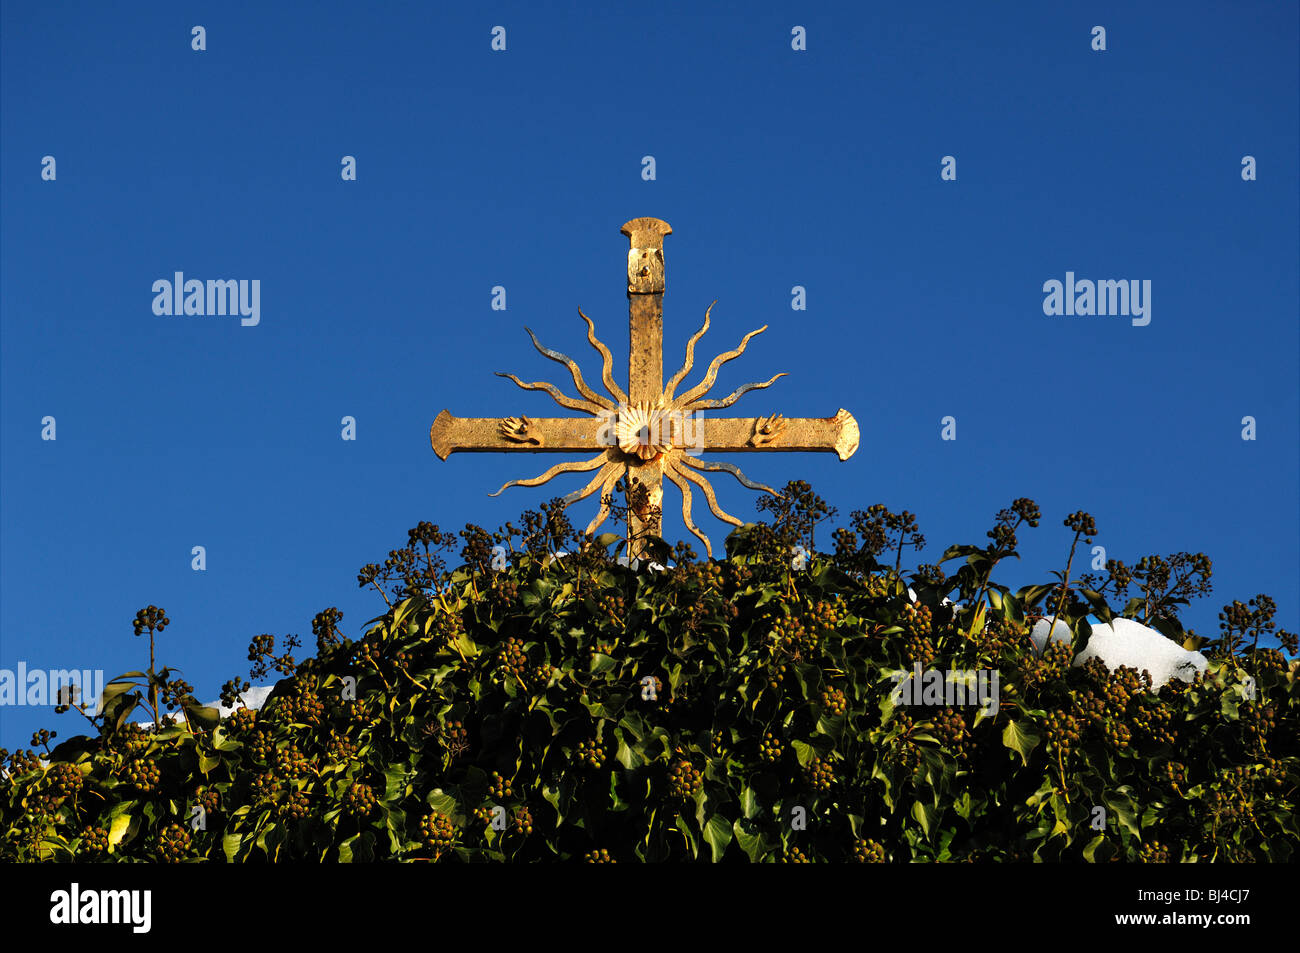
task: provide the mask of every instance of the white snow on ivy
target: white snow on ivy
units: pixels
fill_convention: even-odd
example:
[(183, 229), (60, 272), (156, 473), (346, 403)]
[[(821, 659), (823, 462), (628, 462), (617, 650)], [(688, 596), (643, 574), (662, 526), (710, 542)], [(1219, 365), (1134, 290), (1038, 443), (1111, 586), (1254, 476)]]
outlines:
[[(1111, 624), (1094, 623), (1087, 647), (1075, 659), (1073, 664), (1078, 666), (1095, 657), (1101, 659), (1111, 671), (1122, 666), (1150, 672), (1153, 688), (1160, 688), (1174, 677), (1188, 683), (1207, 668), (1208, 660), (1199, 652), (1187, 650), (1157, 631), (1131, 619), (1115, 618)], [(1035, 624), (1031, 637), (1040, 653), (1046, 641), (1049, 621), (1043, 618)], [(1072, 635), (1069, 626), (1058, 619), (1050, 634), (1053, 642), (1070, 642)]]
[[(630, 558), (625, 554), (618, 556), (617, 564), (624, 567), (629, 567), (635, 571), (639, 571), (643, 561), (637, 558)], [(646, 564), (651, 571), (664, 571), (665, 567), (661, 564), (657, 562), (650, 562)]]
[[(1150, 672), (1153, 688), (1158, 689), (1174, 678), (1190, 683), (1198, 673), (1206, 670), (1208, 661), (1202, 653), (1185, 649), (1156, 630), (1130, 619), (1115, 618), (1111, 624), (1093, 623), (1088, 645), (1075, 659), (1073, 664), (1078, 666), (1095, 657), (1101, 658), (1110, 671), (1122, 666)], [(1041, 654), (1047, 639), (1049, 619), (1040, 619), (1030, 633), (1036, 649)], [(1068, 624), (1058, 619), (1052, 628), (1051, 641), (1070, 643), (1074, 636)], [(909, 587), (909, 596), (914, 603), (917, 594)], [(942, 604), (952, 604), (945, 598)]]
[[(1030, 634), (1038, 653), (1041, 654), (1043, 650), (1049, 623), (1049, 619), (1041, 619), (1035, 624)], [(1068, 624), (1058, 619), (1052, 629), (1051, 641), (1070, 643), (1074, 637)]]
[(212, 701), (207, 703), (208, 707), (218, 708), (222, 719), (229, 717), (237, 708), (244, 707), (256, 710), (262, 707), (274, 686), (270, 685), (267, 686), (254, 686), (240, 694), (243, 704), (232, 707), (227, 707), (219, 701)]
[[(205, 706), (218, 709), (222, 719), (229, 717), (238, 708), (246, 707), (252, 709), (260, 709), (273, 689), (273, 685), (266, 686), (255, 686), (242, 693), (243, 704), (232, 707), (225, 706), (218, 700), (207, 702)], [(150, 720), (142, 720), (135, 723), (146, 729), (153, 729), (154, 723)], [(164, 721), (168, 715), (179, 723), (183, 720), (179, 711), (165, 714)]]

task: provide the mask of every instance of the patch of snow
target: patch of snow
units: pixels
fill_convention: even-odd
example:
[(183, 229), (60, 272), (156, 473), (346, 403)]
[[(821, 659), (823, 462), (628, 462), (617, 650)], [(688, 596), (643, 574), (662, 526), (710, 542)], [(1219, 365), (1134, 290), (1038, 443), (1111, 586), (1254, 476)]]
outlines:
[(241, 698), (245, 703), (234, 707), (227, 707), (218, 700), (206, 703), (208, 707), (218, 708), (222, 719), (227, 718), (238, 708), (245, 707), (256, 710), (261, 709), (274, 686), (254, 686), (242, 693)]
[[(1050, 620), (1044, 617), (1036, 622), (1030, 634), (1036, 650), (1039, 654), (1043, 652)], [(1051, 642), (1064, 642), (1068, 644), (1072, 641), (1073, 634), (1068, 624), (1058, 619), (1052, 629)]]
[[(625, 553), (618, 557), (617, 561), (620, 566), (629, 567), (635, 571), (640, 569), (642, 562), (639, 558), (629, 558)], [(647, 567), (653, 571), (664, 571), (665, 567), (657, 562), (650, 562)]]
[(1159, 632), (1130, 619), (1116, 618), (1112, 624), (1098, 624), (1093, 626), (1088, 646), (1075, 660), (1075, 666), (1097, 656), (1112, 670), (1123, 665), (1139, 670), (1146, 669), (1150, 674), (1153, 687), (1159, 688), (1175, 677), (1185, 682), (1191, 682), (1198, 672), (1205, 672), (1209, 662), (1202, 653), (1185, 649)]
[[(1153, 687), (1158, 689), (1174, 678), (1190, 683), (1198, 672), (1205, 672), (1209, 661), (1199, 652), (1187, 650), (1157, 631), (1130, 619), (1116, 618), (1112, 624), (1093, 623), (1088, 647), (1074, 659), (1073, 665), (1078, 666), (1095, 657), (1101, 658), (1110, 671), (1122, 666), (1150, 672)], [(1044, 617), (1036, 622), (1030, 634), (1036, 650), (1041, 655), (1046, 642), (1050, 620)], [(1051, 631), (1051, 641), (1071, 644), (1073, 637), (1072, 629), (1064, 621), (1057, 619)], [(912, 603), (917, 601), (916, 593), (909, 586), (908, 593)], [(946, 597), (942, 604), (953, 605)]]
[[(222, 719), (229, 717), (236, 709), (245, 707), (256, 710), (261, 709), (274, 687), (274, 685), (252, 687), (241, 694), (243, 703), (232, 707), (227, 707), (218, 700), (207, 702), (205, 706), (218, 709)], [(140, 721), (135, 723), (146, 729), (154, 726), (153, 721)], [(183, 721), (181, 714), (177, 712), (167, 713), (179, 723)]]
[[(1153, 688), (1160, 688), (1174, 678), (1190, 683), (1198, 672), (1205, 672), (1209, 661), (1199, 652), (1185, 649), (1156, 630), (1130, 619), (1117, 618), (1110, 624), (1094, 623), (1087, 648), (1076, 657), (1073, 664), (1077, 667), (1092, 658), (1100, 658), (1111, 671), (1122, 666), (1150, 672)], [(1041, 653), (1047, 638), (1049, 619), (1040, 619), (1030, 633), (1037, 650)], [(1062, 621), (1058, 619), (1051, 632), (1051, 641), (1069, 643), (1072, 638), (1071, 629)]]

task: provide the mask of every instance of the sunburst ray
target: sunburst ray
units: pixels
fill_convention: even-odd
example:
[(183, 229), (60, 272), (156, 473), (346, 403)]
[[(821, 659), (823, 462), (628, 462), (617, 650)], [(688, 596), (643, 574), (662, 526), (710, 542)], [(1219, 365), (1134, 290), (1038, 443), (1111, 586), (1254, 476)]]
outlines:
[(744, 385), (728, 396), (720, 400), (711, 399), (695, 401), (689, 405), (678, 407), (674, 405), (678, 410), (687, 411), (723, 409), (733, 405), (739, 397), (752, 390), (761, 389), (771, 386), (776, 380), (783, 376), (788, 376), (786, 371), (775, 375), (766, 382), (757, 382)]
[(751, 489), (767, 492), (775, 496), (779, 496), (778, 492), (772, 488), (749, 479), (735, 466), (731, 464), (717, 461), (704, 462), (688, 455), (683, 455), (678, 458), (679, 462), (687, 464), (698, 469), (713, 471), (727, 472), (731, 474), (745, 486)]
[(609, 464), (600, 472), (605, 475), (600, 485), (601, 493), (601, 504), (596, 514), (585, 530), (585, 535), (592, 535), (603, 523), (609, 514), (612, 503), (612, 492), (622, 472), (623, 467), (613, 464)]
[[(742, 526), (743, 522), (737, 518), (721, 510), (717, 502), (714, 490), (708, 480), (692, 470), (678, 467), (677, 472), (687, 479), (699, 486), (712, 512), (718, 519), (736, 526)], [(678, 461), (686, 457), (679, 457)]]
[(692, 520), (692, 495), (689, 484), (678, 475), (678, 469), (670, 459), (664, 469), (664, 475), (677, 486), (682, 495), (682, 514), (685, 525), (704, 544), (708, 558), (712, 558), (711, 542)]
[(568, 494), (562, 499), (565, 508), (588, 497), (605, 482), (610, 471), (621, 469), (621, 465), (608, 459), (609, 454), (604, 454), (605, 461), (596, 476), (591, 479), (588, 484), (581, 489)]
[(594, 323), (579, 307), (578, 311), (580, 315), (588, 325), (588, 341), (598, 352), (602, 358), (602, 381), (611, 395), (622, 404), (628, 404), (627, 394), (617, 385), (612, 376), (612, 356), (609, 350), (594, 334)]
[(570, 371), (574, 384), (583, 397), (607, 410), (616, 410), (616, 405), (609, 400), (595, 393), (585, 382), (578, 366), (574, 360), (560, 352), (549, 349), (540, 344), (531, 329), (525, 328), (537, 350), (549, 359), (565, 365)]
[(553, 385), (547, 382), (537, 382), (525, 383), (516, 376), (512, 374), (501, 372), (493, 372), (498, 376), (509, 379), (525, 390), (542, 390), (547, 392), (560, 406), (597, 416), (603, 412), (604, 408), (591, 402), (569, 397), (561, 392)]
[(685, 362), (679, 371), (668, 381), (664, 391), (664, 401), (666, 406), (672, 403), (676, 388), (690, 371), (693, 367), (695, 345), (703, 336), (710, 326), (710, 314), (712, 306), (716, 304), (716, 298), (706, 310), (703, 326), (698, 332), (689, 339), (686, 347)]
[(682, 396), (677, 403), (682, 406), (686, 406), (692, 403), (708, 391), (712, 386), (716, 379), (717, 372), (721, 365), (730, 361), (743, 354), (748, 343), (753, 337), (766, 330), (767, 324), (750, 332), (743, 338), (739, 346), (734, 350), (725, 352), (715, 357), (701, 383)]
[(513, 486), (532, 487), (542, 485), (560, 473), (589, 471), (603, 465), (608, 465), (609, 452), (604, 452), (596, 457), (586, 461), (571, 461), (557, 464), (537, 477), (506, 482), (497, 492), (488, 495), (494, 497), (499, 495), (506, 489)]

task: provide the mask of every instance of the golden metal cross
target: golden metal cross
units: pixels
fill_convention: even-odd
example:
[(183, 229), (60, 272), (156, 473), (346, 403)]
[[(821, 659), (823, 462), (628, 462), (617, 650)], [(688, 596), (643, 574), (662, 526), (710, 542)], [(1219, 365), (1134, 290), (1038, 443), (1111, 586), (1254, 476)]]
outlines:
[(684, 366), (664, 385), (662, 355), (664, 274), (663, 239), (673, 231), (665, 221), (642, 217), (625, 223), (620, 231), (629, 238), (628, 283), (630, 335), (629, 385), (626, 393), (613, 381), (611, 353), (595, 336), (593, 322), (578, 309), (588, 328), (587, 339), (603, 359), (602, 381), (610, 396), (599, 395), (586, 384), (575, 361), (563, 354), (543, 347), (526, 328), (538, 352), (568, 368), (580, 398), (569, 397), (547, 382), (525, 383), (512, 374), (501, 374), (526, 390), (545, 390), (559, 405), (589, 416), (564, 418), (455, 418), (444, 408), (429, 431), (432, 449), (443, 461), (453, 452), (597, 453), (590, 460), (560, 463), (535, 478), (509, 481), (494, 496), (511, 486), (539, 486), (561, 473), (597, 470), (585, 487), (563, 498), (566, 506), (600, 491), (601, 505), (585, 532), (592, 534), (608, 517), (613, 487), (622, 476), (647, 488), (649, 509), (628, 510), (629, 556), (644, 557), (644, 537), (661, 535), (660, 512), (665, 477), (682, 491), (684, 523), (713, 556), (710, 541), (691, 520), (692, 483), (700, 489), (716, 518), (739, 527), (743, 522), (719, 509), (713, 487), (700, 471), (727, 471), (749, 488), (776, 494), (771, 488), (751, 481), (732, 464), (697, 459), (699, 452), (834, 452), (844, 461), (859, 447), (859, 429), (854, 417), (843, 408), (829, 418), (786, 419), (779, 414), (747, 418), (703, 418), (702, 412), (727, 408), (748, 391), (766, 388), (785, 373), (780, 373), (765, 382), (746, 384), (723, 399), (705, 399), (721, 365), (741, 355), (750, 339), (766, 329), (766, 325), (746, 335), (737, 348), (715, 357), (701, 382), (678, 397), (675, 391), (693, 367), (695, 345), (709, 327), (710, 304), (701, 329), (687, 342)]

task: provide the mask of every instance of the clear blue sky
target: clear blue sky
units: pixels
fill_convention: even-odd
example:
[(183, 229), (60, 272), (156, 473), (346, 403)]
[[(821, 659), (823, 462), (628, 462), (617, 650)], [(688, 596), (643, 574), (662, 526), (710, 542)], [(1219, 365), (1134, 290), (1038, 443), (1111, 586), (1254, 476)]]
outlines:
[[(805, 478), (843, 513), (878, 502), (919, 514), (930, 562), (951, 542), (982, 543), (997, 510), (1027, 495), (1045, 514), (1002, 579), (1015, 586), (1044, 580), (1066, 560), (1066, 513), (1091, 511), (1108, 554), (1132, 564), (1143, 554), (1204, 550), (1214, 560), (1215, 593), (1186, 610), (1184, 623), (1212, 637), (1222, 603), (1269, 592), (1291, 630), (1300, 614), (1298, 547), (1298, 15), (1295, 3), (748, 4), (705, 16), (697, 4), (605, 5), (599, 14), (535, 4), (338, 4), (4, 4), (0, 18), (3, 221), (0, 233), (0, 668), (103, 668), (109, 676), (147, 664), (147, 643), (131, 635), (133, 613), (153, 602), (171, 615), (159, 652), (209, 699), (246, 665), (252, 635), (299, 633), (309, 648), (311, 616), (335, 604), (352, 636), (383, 604), (356, 587), (356, 569), (401, 545), (417, 521), (494, 526), (585, 481), (581, 475), (488, 498), (506, 480), (540, 473), (556, 456), (433, 455), (427, 433), (435, 414), (561, 416), (544, 394), (524, 394), (492, 371), (563, 383), (565, 371), (534, 352), (523, 325), (600, 377), (577, 307), (591, 315), (626, 375), (625, 220), (646, 215), (668, 220), (665, 364), (671, 374), (710, 301), (717, 299), (699, 367), (757, 325), (770, 326), (719, 378), (719, 392), (787, 370), (775, 387), (743, 397), (734, 413), (825, 416), (847, 407), (863, 430), (857, 455), (730, 457), (763, 483)], [(189, 278), (261, 280), (260, 325), (244, 328), (236, 317), (155, 317), (152, 283), (179, 270)], [(1151, 321), (1043, 314), (1043, 282), (1076, 278), (1151, 280)], [(32, 708), (0, 708), (0, 744), (14, 749), (42, 725), (77, 734), (80, 718)], [(719, 479), (723, 508), (750, 520), (756, 495)], [(703, 513), (700, 526), (719, 543), (727, 528)], [(357, 181), (340, 180), (342, 156), (357, 157)], [(356, 417), (358, 440), (340, 440), (342, 416)], [(206, 546), (207, 571), (191, 571), (192, 546)], [(791, 311), (792, 286), (807, 288), (807, 311)], [(1242, 156), (1256, 157), (1258, 181), (1241, 180)], [(490, 309), (492, 286), (507, 288), (507, 311)], [(943, 416), (957, 418), (957, 441), (940, 440)], [(940, 181), (940, 160), (956, 157), (957, 180)], [(506, 27), (507, 51), (490, 50), (493, 26)], [(193, 25), (206, 27), (206, 52), (190, 49)], [(807, 28), (807, 51), (791, 50), (793, 26)], [(57, 441), (40, 439), (44, 416), (57, 418)], [(1245, 415), (1257, 418), (1258, 440), (1240, 439)], [(1106, 52), (1090, 49), (1094, 25), (1106, 27)], [(642, 180), (642, 156), (656, 157), (657, 180)], [(57, 180), (41, 180), (44, 155), (56, 157)], [(571, 511), (581, 527), (595, 508), (590, 499)], [(670, 517), (669, 538), (691, 538)]]

